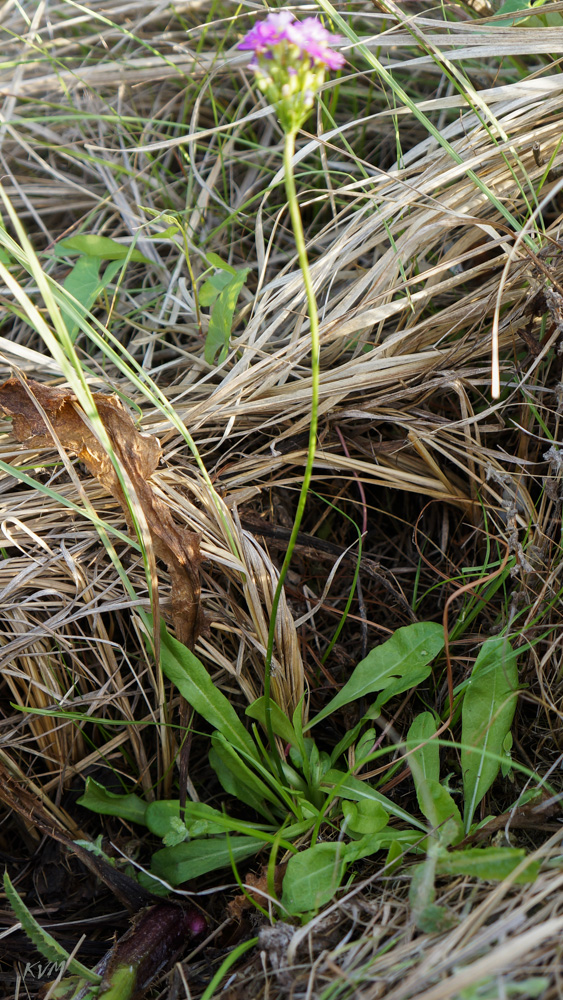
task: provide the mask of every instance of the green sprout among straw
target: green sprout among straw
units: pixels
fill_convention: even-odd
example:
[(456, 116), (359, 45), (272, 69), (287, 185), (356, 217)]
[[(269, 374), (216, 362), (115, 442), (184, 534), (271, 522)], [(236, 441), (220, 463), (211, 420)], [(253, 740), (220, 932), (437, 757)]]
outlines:
[(253, 51), (250, 67), (255, 73), (258, 87), (276, 110), (285, 135), (284, 154), (284, 178), (291, 220), (306, 293), (310, 325), (312, 388), (310, 428), (307, 459), (293, 527), (273, 599), (265, 664), (264, 694), (267, 730), (272, 751), (277, 757), (271, 721), (270, 687), (276, 617), (282, 591), (302, 519), (314, 464), (316, 445), (319, 389), (319, 335), (318, 312), (305, 244), (305, 239), (293, 172), (293, 162), (296, 135), (312, 109), (317, 91), (322, 86), (327, 69), (338, 70), (345, 64), (344, 57), (329, 46), (343, 39), (332, 34), (314, 17), (298, 22), (290, 11), (281, 11), (256, 24), (239, 45), (239, 49)]

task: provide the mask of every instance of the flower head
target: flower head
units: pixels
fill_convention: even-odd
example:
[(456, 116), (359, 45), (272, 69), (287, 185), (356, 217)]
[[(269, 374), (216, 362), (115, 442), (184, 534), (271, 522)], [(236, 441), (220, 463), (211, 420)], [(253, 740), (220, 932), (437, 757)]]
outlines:
[(314, 103), (314, 95), (323, 83), (326, 69), (339, 70), (346, 62), (341, 54), (331, 49), (330, 45), (341, 40), (339, 36), (332, 35), (317, 18), (308, 18), (300, 23), (289, 10), (276, 13), (272, 13), (263, 21), (257, 23), (239, 44), (238, 49), (253, 51), (254, 56), (249, 66), (255, 71), (259, 88), (264, 92), (269, 102), (276, 106), (283, 126), (286, 132), (294, 131), (302, 125)]
[(301, 22), (294, 21), (287, 29), (287, 36), (290, 43), (298, 46), (303, 55), (307, 54), (313, 62), (322, 62), (328, 69), (335, 70), (342, 68), (345, 63), (344, 57), (330, 48), (330, 45), (342, 41), (341, 36), (333, 35), (326, 29), (317, 18), (310, 17)]
[(250, 50), (258, 54), (262, 54), (283, 40), (287, 40), (287, 31), (295, 16), (290, 11), (282, 11), (278, 13), (272, 13), (263, 21), (257, 22), (254, 27), (250, 30), (238, 46), (242, 50)]

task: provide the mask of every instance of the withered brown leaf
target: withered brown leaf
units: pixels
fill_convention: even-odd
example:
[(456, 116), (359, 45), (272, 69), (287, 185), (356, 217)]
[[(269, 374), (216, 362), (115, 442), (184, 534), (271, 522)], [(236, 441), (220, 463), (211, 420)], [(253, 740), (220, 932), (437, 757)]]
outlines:
[[(116, 396), (92, 393), (97, 410), (117, 458), (132, 485), (148, 526), (155, 556), (167, 564), (171, 580), (172, 613), (177, 638), (192, 649), (205, 624), (200, 602), (199, 570), (201, 559), (198, 534), (176, 525), (165, 502), (157, 496), (149, 480), (158, 465), (161, 455), (160, 443), (156, 437), (138, 432), (130, 415)], [(117, 474), (109, 456), (85, 421), (85, 414), (71, 389), (54, 387), (30, 380), (24, 382), (12, 377), (0, 386), (0, 411), (13, 419), (13, 430), (18, 441), (32, 447), (51, 447), (55, 436), (66, 451), (76, 454), (105, 489), (117, 499), (123, 510), (129, 529), (133, 527), (128, 504)]]
[[(260, 874), (247, 873), (245, 884), (248, 894), (241, 894), (234, 897), (227, 906), (227, 915), (238, 923), (242, 918), (243, 912), (252, 907), (252, 899), (264, 908), (269, 897), (270, 887), (268, 880), (268, 866), (262, 866)], [(276, 896), (281, 895), (284, 875), (287, 867), (286, 863), (275, 864), (273, 888)]]

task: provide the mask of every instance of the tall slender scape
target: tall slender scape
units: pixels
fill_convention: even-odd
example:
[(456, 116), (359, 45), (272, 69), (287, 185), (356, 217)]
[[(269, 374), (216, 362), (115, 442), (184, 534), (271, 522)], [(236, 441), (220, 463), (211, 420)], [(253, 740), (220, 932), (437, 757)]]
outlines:
[(284, 170), (285, 186), (298, 257), (306, 293), (310, 325), (312, 386), (310, 427), (307, 458), (292, 531), (273, 598), (265, 663), (264, 694), (266, 723), (271, 750), (278, 760), (271, 719), (271, 673), (277, 613), (281, 595), (302, 520), (315, 459), (319, 392), (319, 330), (317, 306), (306, 249), (302, 220), (295, 185), (293, 162), (296, 135), (312, 109), (316, 93), (322, 84), (327, 69), (338, 70), (344, 65), (344, 57), (330, 48), (330, 44), (341, 41), (340, 36), (331, 35), (315, 17), (298, 22), (290, 11), (281, 11), (256, 24), (237, 47), (255, 53), (249, 67), (254, 70), (258, 87), (275, 107), (285, 133), (284, 156)]

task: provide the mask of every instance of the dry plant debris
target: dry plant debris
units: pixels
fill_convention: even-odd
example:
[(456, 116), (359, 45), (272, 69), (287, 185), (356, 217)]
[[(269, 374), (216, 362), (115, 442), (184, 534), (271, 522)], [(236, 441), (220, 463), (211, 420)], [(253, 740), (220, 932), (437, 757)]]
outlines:
[(170, 575), (173, 615), (177, 637), (192, 649), (204, 628), (204, 617), (200, 601), (199, 567), (201, 560), (198, 534), (175, 524), (168, 507), (156, 494), (149, 480), (158, 466), (162, 453), (158, 440), (150, 435), (140, 433), (119, 399), (94, 392), (93, 399), (102, 424), (108, 435), (124, 482), (120, 480), (116, 467), (106, 449), (98, 439), (72, 391), (47, 386), (32, 380), (25, 381), (12, 378), (0, 385), (0, 411), (13, 419), (14, 433), (18, 441), (36, 449), (57, 446), (77, 456), (108, 492), (118, 500), (128, 525), (132, 530), (131, 505), (140, 510), (148, 526), (155, 555), (166, 563)]

